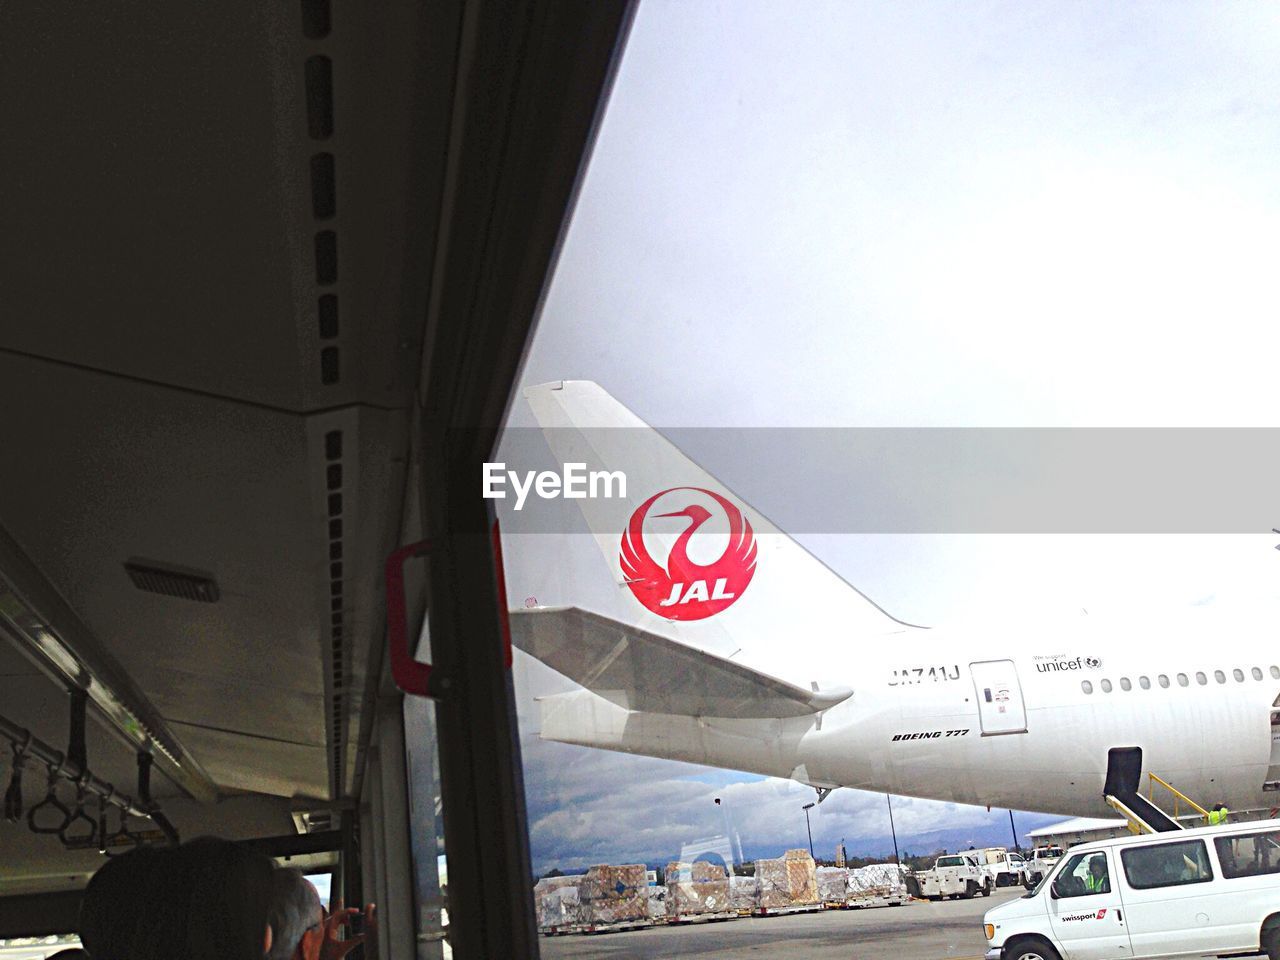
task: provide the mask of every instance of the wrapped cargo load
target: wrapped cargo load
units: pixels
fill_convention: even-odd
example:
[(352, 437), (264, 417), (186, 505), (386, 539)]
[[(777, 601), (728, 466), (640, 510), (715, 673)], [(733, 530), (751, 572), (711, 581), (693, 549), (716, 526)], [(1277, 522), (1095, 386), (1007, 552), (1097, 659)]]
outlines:
[(540, 879), (535, 886), (534, 891), (538, 926), (541, 931), (548, 931), (571, 927), (581, 922), (581, 907), (578, 891), (578, 885), (584, 878), (580, 875)]
[(787, 865), (788, 881), (792, 901), (797, 904), (818, 902), (818, 897), (815, 862), (807, 850), (788, 850), (783, 857)]
[(731, 876), (730, 881), (730, 903), (732, 911), (752, 911), (758, 906), (759, 896), (759, 882), (756, 877)]
[(806, 850), (790, 850), (780, 859), (756, 860), (756, 876), (759, 882), (759, 908), (767, 910), (818, 904), (818, 895), (815, 863)]
[(578, 894), (581, 905), (582, 923), (592, 925), (639, 922), (648, 920), (648, 885), (645, 866), (641, 864), (627, 865), (601, 865), (590, 867), (578, 886)]
[(668, 886), (652, 884), (648, 886), (648, 915), (651, 920), (664, 919), (667, 914)]
[(758, 907), (762, 909), (773, 909), (791, 906), (788, 884), (788, 877), (785, 860), (779, 859), (762, 859), (755, 862), (755, 872), (758, 883)]
[(816, 872), (816, 879), (819, 899), (825, 903), (844, 903), (849, 895), (849, 871), (842, 867), (817, 867)]
[(854, 898), (865, 897), (886, 897), (905, 896), (907, 892), (904, 876), (901, 867), (896, 864), (874, 864), (851, 870), (848, 881), (849, 895)]
[(730, 912), (730, 882), (727, 872), (718, 865), (704, 861), (699, 861), (692, 864), (681, 862), (668, 863), (664, 875), (668, 884), (667, 916), (672, 919)]

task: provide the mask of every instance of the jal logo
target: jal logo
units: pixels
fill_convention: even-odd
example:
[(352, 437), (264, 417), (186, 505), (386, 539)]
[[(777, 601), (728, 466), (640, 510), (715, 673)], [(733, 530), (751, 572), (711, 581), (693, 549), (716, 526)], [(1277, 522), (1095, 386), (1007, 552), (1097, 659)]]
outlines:
[[(705, 619), (729, 607), (742, 595), (753, 577), (757, 556), (754, 532), (739, 508), (723, 496), (703, 488), (677, 487), (661, 491), (648, 499), (632, 514), (621, 540), (620, 565), (628, 586), (639, 602), (650, 611), (670, 620), (687, 621)], [(716, 515), (699, 501), (712, 502), (727, 520), (728, 544), (714, 563), (702, 564), (690, 558), (690, 544), (712, 535), (700, 529)], [(665, 566), (649, 554), (644, 539), (645, 524), (653, 519), (686, 517), (688, 521), (665, 559)], [(650, 516), (650, 511), (660, 498), (683, 493), (684, 498), (671, 497), (669, 504), (674, 506), (685, 500), (682, 509), (669, 510)]]

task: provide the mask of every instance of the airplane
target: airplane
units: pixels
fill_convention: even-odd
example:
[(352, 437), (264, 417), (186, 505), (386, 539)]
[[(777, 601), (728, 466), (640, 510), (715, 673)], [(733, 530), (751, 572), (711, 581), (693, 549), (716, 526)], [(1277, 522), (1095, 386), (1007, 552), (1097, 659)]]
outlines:
[(1116, 809), (1152, 830), (1180, 826), (1141, 794), (1153, 773), (1188, 797), (1242, 811), (1280, 806), (1280, 649), (1261, 631), (1174, 641), (1154, 627), (1021, 623), (1002, 628), (930, 629), (898, 619), (871, 602), (593, 381), (559, 381), (524, 391), (552, 454), (562, 462), (626, 474), (625, 495), (577, 499), (610, 575), (616, 602), (607, 612), (570, 605), (510, 610), (513, 644), (583, 688), (540, 698), (541, 738), (794, 780), (817, 789), (819, 800), (839, 787), (1072, 816), (1114, 816)]

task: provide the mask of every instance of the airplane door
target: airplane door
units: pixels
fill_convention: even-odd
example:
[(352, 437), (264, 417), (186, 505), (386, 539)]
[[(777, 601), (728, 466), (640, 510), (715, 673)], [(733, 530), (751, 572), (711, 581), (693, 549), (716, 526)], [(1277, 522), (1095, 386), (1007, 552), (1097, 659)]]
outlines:
[(1015, 666), (1011, 660), (972, 662), (970, 666), (977, 699), (982, 736), (988, 736), (1021, 733), (1027, 732), (1026, 709)]
[(1270, 715), (1271, 747), (1269, 765), (1263, 788), (1265, 792), (1280, 791), (1280, 696), (1273, 703)]

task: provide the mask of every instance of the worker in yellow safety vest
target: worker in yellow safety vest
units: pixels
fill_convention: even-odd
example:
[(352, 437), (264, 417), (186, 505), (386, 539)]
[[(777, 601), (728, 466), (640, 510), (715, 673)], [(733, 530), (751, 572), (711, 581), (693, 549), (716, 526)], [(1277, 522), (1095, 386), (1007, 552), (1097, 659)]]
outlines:
[(1229, 815), (1229, 811), (1224, 804), (1218, 802), (1208, 814), (1207, 821), (1209, 826), (1215, 826), (1225, 824)]
[(1084, 883), (1086, 891), (1091, 894), (1109, 892), (1109, 881), (1105, 855), (1096, 855), (1090, 860), (1088, 873), (1084, 876)]

